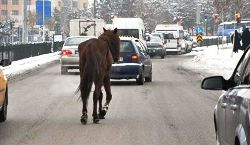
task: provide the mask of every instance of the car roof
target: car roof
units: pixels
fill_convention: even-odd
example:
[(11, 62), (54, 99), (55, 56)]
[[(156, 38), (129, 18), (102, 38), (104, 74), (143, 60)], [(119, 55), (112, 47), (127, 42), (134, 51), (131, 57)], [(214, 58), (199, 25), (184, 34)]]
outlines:
[(129, 41), (135, 40), (139, 40), (137, 38), (128, 36), (120, 36), (120, 40), (131, 40)]
[(67, 37), (66, 39), (73, 38), (98, 38), (95, 36), (69, 36), (71, 37)]

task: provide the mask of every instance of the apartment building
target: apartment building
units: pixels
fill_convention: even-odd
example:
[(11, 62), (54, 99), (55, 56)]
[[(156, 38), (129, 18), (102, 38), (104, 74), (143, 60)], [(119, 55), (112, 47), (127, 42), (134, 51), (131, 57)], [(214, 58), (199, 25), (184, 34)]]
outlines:
[(88, 0), (72, 0), (72, 8), (76, 8), (81, 10), (82, 9), (86, 9), (88, 6)]
[[(24, 0), (0, 0), (0, 20), (1, 22), (8, 21), (13, 21), (15, 22), (15, 26), (21, 26), (23, 22), (23, 12)], [(35, 11), (35, 0), (27, 0), (27, 10), (30, 11)]]

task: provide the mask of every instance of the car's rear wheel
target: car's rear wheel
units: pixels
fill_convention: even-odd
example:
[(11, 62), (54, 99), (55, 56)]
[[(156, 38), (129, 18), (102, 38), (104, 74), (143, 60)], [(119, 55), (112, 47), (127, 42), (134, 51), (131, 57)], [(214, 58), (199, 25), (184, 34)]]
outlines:
[(8, 99), (8, 89), (6, 89), (5, 97), (4, 102), (2, 108), (2, 110), (0, 112), (0, 122), (2, 122), (6, 121), (7, 117), (7, 113)]
[(161, 59), (164, 59), (165, 58), (165, 54), (164, 53), (161, 55)]
[(65, 67), (61, 67), (61, 72), (62, 76), (63, 74), (67, 74), (67, 68)]
[(140, 85), (144, 85), (144, 81), (145, 79), (143, 70), (139, 75), (139, 76), (136, 80), (137, 84)]
[(152, 82), (152, 69), (151, 72), (150, 72), (148, 77), (145, 77), (145, 81), (148, 82)]

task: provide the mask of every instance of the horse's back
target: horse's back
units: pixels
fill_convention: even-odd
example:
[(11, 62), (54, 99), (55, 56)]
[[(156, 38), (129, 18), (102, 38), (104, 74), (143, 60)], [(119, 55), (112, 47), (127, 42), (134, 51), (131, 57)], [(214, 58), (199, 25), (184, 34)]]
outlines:
[(98, 39), (95, 38), (91, 38), (93, 39), (90, 39), (79, 44), (78, 48), (79, 56), (80, 58), (84, 50), (86, 50), (90, 44), (94, 43), (94, 41)]

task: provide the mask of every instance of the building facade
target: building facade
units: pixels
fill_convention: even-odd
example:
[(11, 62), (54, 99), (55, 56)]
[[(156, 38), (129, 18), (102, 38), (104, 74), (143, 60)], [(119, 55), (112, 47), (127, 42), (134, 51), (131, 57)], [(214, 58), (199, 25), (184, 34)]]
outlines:
[[(36, 25), (36, 23), (28, 22), (31, 21), (36, 21), (33, 19), (37, 19), (37, 15), (36, 4), (37, 0), (0, 0), (0, 24), (5, 24), (5, 28), (4, 29), (10, 29), (10, 25), (11, 26), (12, 31), (11, 34), (16, 33), (18, 33), (18, 38), (19, 36), (19, 28), (27, 31), (29, 29), (39, 28), (40, 26)], [(51, 1), (51, 16), (53, 16), (53, 12), (56, 7), (59, 11), (62, 11), (63, 7), (70, 7), (73, 11), (74, 9), (81, 10), (86, 9), (88, 6), (88, 0), (43, 0), (46, 1)], [(27, 4), (27, 8), (25, 10), (24, 7), (25, 3)], [(26, 27), (24, 24), (25, 20), (27, 22)], [(3, 37), (3, 34), (4, 33), (0, 33), (1, 37)], [(10, 32), (9, 34), (4, 34), (5, 35), (9, 35), (8, 37), (10, 36)], [(12, 29), (12, 27), (17, 29)], [(17, 40), (20, 41), (21, 38)], [(26, 10), (26, 13), (23, 12)], [(0, 30), (3, 31), (3, 29), (1, 30), (1, 27)]]

